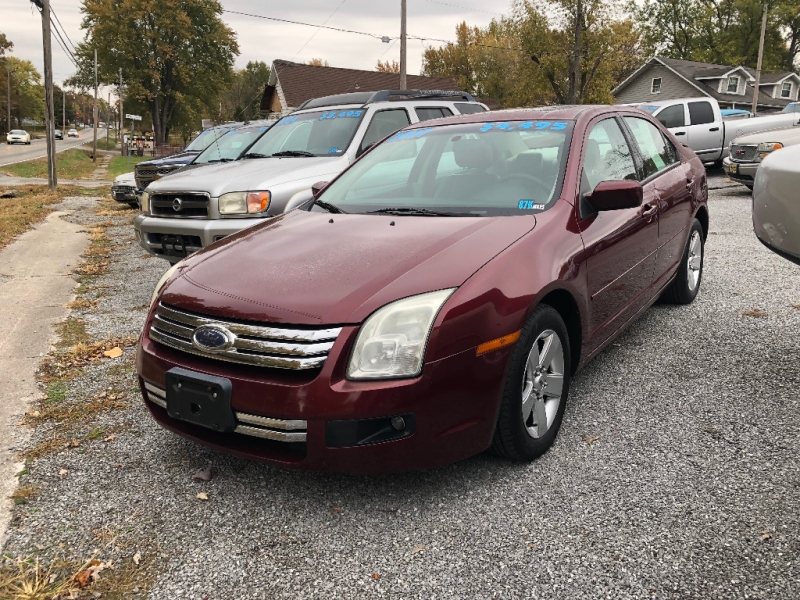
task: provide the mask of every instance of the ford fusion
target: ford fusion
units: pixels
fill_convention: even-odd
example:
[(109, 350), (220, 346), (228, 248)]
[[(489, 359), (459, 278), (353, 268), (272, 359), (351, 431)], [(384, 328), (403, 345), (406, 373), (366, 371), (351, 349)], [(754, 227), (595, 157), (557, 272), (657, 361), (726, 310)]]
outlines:
[(595, 106), (522, 110), (471, 115), (416, 124), (385, 139), (329, 184), (315, 186), (315, 197), (296, 209), (212, 245), (169, 269), (157, 286), (137, 353), (137, 368), (146, 405), (158, 423), (184, 437), (230, 453), (288, 467), (373, 473), (425, 468), (452, 463), (490, 448), (510, 460), (529, 461), (546, 452), (558, 435), (573, 375), (659, 297), (680, 304), (692, 303), (700, 288), (708, 223), (706, 174), (701, 161), (649, 115), (626, 107)]

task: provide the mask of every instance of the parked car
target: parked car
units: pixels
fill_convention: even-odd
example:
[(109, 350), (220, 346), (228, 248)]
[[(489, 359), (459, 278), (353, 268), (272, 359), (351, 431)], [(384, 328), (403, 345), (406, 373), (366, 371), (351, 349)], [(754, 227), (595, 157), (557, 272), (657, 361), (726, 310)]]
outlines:
[(786, 259), (800, 265), (800, 207), (797, 202), (800, 185), (800, 144), (773, 153), (764, 158), (756, 174), (753, 191), (753, 223), (756, 236), (766, 247)]
[(763, 160), (771, 153), (786, 147), (800, 144), (800, 126), (768, 131), (744, 136), (734, 139), (731, 143), (729, 155), (724, 161), (724, 168), (729, 178), (744, 185), (752, 190), (756, 174)]
[(701, 285), (704, 243), (708, 232), (707, 185), (704, 165), (653, 118), (633, 108), (598, 106), (503, 111), (416, 123), (389, 137), (294, 210), (225, 239), (173, 266), (158, 283), (137, 352), (137, 369), (146, 405), (158, 423), (178, 434), (226, 452), (289, 467), (375, 473), (441, 466), (491, 448), (511, 460), (532, 460), (550, 448), (560, 427), (572, 376), (660, 297), (682, 304), (692, 303)]
[(56, 129), (54, 133), (54, 136), (56, 140), (63, 140), (63, 134), (61, 130), (60, 129)]
[(135, 177), (139, 191), (145, 190), (150, 183), (173, 172), (190, 163), (202, 152), (222, 135), (242, 125), (242, 123), (236, 122), (222, 125), (203, 131), (196, 137), (179, 153), (138, 163), (135, 167)]
[(68, 137), (78, 137), (78, 133), (76, 129), (73, 128), (68, 131)]
[(710, 97), (668, 100), (636, 105), (643, 110), (651, 114), (661, 122), (682, 142), (694, 150), (703, 162), (714, 163), (715, 168), (722, 166), (723, 159), (727, 156), (730, 143), (734, 138), (750, 133), (782, 128), (800, 124), (800, 103), (794, 103), (786, 106), (781, 113), (747, 119), (737, 119), (731, 122), (723, 119), (718, 102)]
[(132, 207), (138, 207), (137, 190), (135, 181), (134, 172), (130, 172), (119, 175), (115, 178), (111, 187), (111, 194), (115, 201), (128, 204)]
[(17, 144), (17, 143), (29, 145), (31, 144), (31, 137), (26, 131), (17, 129), (18, 130), (10, 130), (6, 137), (7, 141), (7, 144)]
[(242, 158), (247, 151), (275, 124), (276, 120), (262, 120), (245, 123), (240, 127), (228, 131), (211, 144), (187, 165), (178, 169), (174, 172), (183, 172), (210, 164), (231, 162)]
[(331, 179), (377, 142), (408, 124), (470, 111), (485, 111), (486, 107), (467, 93), (408, 90), (351, 93), (310, 100), (293, 113), (277, 122), (239, 161), (207, 167), (200, 172), (177, 173), (165, 180), (152, 183), (142, 198), (142, 212), (136, 219), (134, 224), (140, 244), (149, 252), (173, 262), (228, 235), (292, 208), (311, 198), (311, 185), (320, 180)]

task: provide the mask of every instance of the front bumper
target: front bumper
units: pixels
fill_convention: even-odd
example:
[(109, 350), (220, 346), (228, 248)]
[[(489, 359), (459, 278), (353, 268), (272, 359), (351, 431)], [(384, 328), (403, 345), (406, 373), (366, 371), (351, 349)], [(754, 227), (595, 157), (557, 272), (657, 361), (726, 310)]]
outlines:
[(160, 218), (139, 214), (134, 221), (135, 236), (140, 245), (151, 254), (165, 258), (182, 258), (228, 236), (248, 227), (261, 223), (264, 219), (200, 219)]
[[(370, 474), (405, 471), (446, 465), (476, 454), (488, 448), (492, 440), (511, 347), (477, 357), (473, 349), (425, 365), (422, 375), (417, 379), (367, 382), (348, 381), (344, 376), (346, 362), (358, 331), (356, 326), (344, 327), (322, 368), (314, 371), (296, 372), (237, 365), (187, 354), (155, 343), (147, 335), (148, 323), (137, 351), (137, 370), (146, 405), (158, 423), (177, 434), (218, 450), (254, 460), (298, 469), (344, 471)], [(167, 371), (175, 367), (229, 379), (232, 385), (231, 403), (243, 432), (251, 422), (273, 424), (267, 435), (255, 433), (222, 433), (169, 417), (159, 397), (152, 398), (152, 389), (164, 390)], [(355, 424), (374, 419), (386, 420), (400, 415), (414, 428), (411, 433), (375, 443), (365, 440), (360, 444), (342, 442)], [(279, 439), (286, 422), (300, 423), (304, 438)]]
[(738, 183), (741, 183), (751, 188), (753, 186), (756, 173), (760, 164), (754, 162), (750, 163), (738, 162), (733, 162), (729, 156), (723, 160), (723, 168), (727, 176), (732, 180)]
[(111, 194), (114, 200), (121, 203), (133, 203), (138, 201), (137, 197), (136, 188), (131, 186), (112, 186), (111, 190)]

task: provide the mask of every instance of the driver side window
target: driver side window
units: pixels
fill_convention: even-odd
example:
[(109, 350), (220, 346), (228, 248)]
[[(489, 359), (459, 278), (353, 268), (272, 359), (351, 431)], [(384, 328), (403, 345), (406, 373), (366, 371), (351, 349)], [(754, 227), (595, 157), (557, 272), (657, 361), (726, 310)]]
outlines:
[(386, 110), (375, 113), (361, 143), (359, 150), (359, 154), (363, 153), (368, 148), (389, 135), (410, 124), (410, 120), (408, 114), (405, 109), (393, 109), (391, 110)]
[(629, 146), (615, 118), (608, 118), (597, 123), (593, 126), (586, 142), (582, 175), (582, 193), (591, 193), (599, 183), (604, 181), (621, 180), (637, 180), (637, 172)]

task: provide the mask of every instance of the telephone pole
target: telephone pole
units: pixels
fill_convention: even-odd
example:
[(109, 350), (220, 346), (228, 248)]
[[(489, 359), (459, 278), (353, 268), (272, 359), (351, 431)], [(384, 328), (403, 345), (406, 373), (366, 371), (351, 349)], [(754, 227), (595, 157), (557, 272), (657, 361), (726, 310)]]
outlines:
[(106, 150), (110, 149), (109, 148), (109, 132), (111, 121), (111, 112), (110, 95), (110, 91), (107, 96), (108, 98), (106, 114), (106, 133), (107, 131), (106, 140)]
[(65, 94), (65, 90), (62, 89), (62, 137), (64, 133), (63, 131), (66, 127), (65, 106), (66, 98)]
[(758, 97), (760, 89), (760, 83), (764, 45), (768, 11), (768, 3), (765, 1), (763, 6), (761, 31), (756, 72), (755, 85), (751, 110), (755, 116), (757, 113)]
[(401, 32), (400, 65), (400, 90), (407, 90), (407, 5), (407, 0), (401, 0)]
[(6, 54), (5, 60), (7, 67), (7, 132), (10, 132), (11, 128), (11, 82), (10, 61), (8, 56)]
[(42, 25), (45, 81), (46, 135), (48, 163), (48, 181), (50, 189), (56, 189), (57, 183), (55, 157), (55, 140), (53, 88), (51, 39), (50, 24), (50, 0), (34, 0), (35, 5), (40, 8), (42, 17)]
[(123, 94), (123, 84), (122, 69), (119, 69), (119, 119), (120, 127), (119, 131), (121, 142), (121, 155), (125, 156), (126, 152), (125, 148), (124, 123), (124, 117)]
[(97, 71), (97, 51), (95, 48), (94, 53), (94, 94), (93, 117), (93, 162), (97, 162), (97, 137), (98, 115), (97, 96), (98, 92)]

